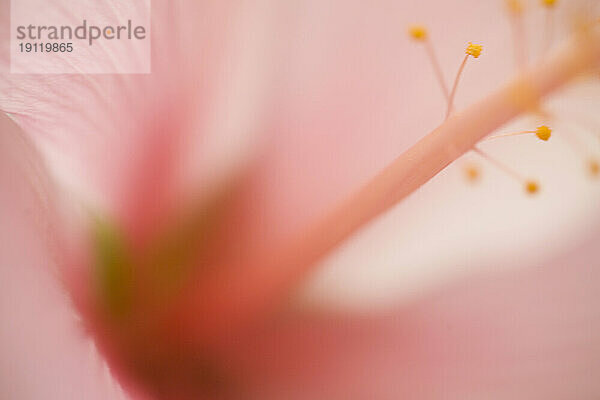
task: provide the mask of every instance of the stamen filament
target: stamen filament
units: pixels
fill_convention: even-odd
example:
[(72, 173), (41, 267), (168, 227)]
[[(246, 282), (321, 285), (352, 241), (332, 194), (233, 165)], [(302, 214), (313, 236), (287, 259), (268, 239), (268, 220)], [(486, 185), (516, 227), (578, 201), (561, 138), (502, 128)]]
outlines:
[(516, 180), (521, 183), (525, 183), (528, 181), (524, 177), (514, 170), (502, 162), (475, 146), (473, 147), (473, 151), (483, 158), (488, 162), (492, 164), (499, 169)]
[(547, 54), (552, 44), (554, 35), (554, 6), (547, 6), (545, 19), (545, 23), (543, 41), (544, 39), (542, 50), (543, 55)]
[(453, 110), (454, 104), (453, 106), (454, 99), (459, 82), (467, 62), (470, 55), (474, 58), (479, 58), (483, 49), (481, 45), (474, 44), (470, 42), (469, 43), (465, 51), (466, 56), (460, 66), (453, 85), (452, 90), (449, 96), (448, 102), (448, 106), (446, 116), (447, 120)]
[(523, 17), (524, 7), (521, 0), (506, 0), (506, 3), (510, 17), (514, 54), (515, 62), (518, 69), (522, 70), (526, 67), (528, 59), (526, 40)]
[(535, 181), (526, 179), (516, 171), (497, 159), (491, 156), (475, 146), (472, 150), (478, 154), (487, 161), (492, 164), (496, 167), (501, 170), (506, 174), (522, 184), (528, 194), (532, 195), (536, 194), (539, 190), (539, 184)]
[(448, 88), (441, 68), (436, 55), (435, 51), (431, 42), (429, 39), (429, 35), (428, 31), (426, 27), (422, 25), (413, 25), (409, 27), (408, 32), (412, 39), (418, 42), (423, 42), (429, 59), (439, 84), (442, 91), (445, 97), (446, 101), (448, 101), (449, 95)]
[(435, 74), (446, 101), (449, 101), (449, 92), (442, 70), (437, 58), (435, 51), (432, 44), (430, 40), (425, 40), (425, 48), (433, 68)]
[(526, 134), (534, 134), (537, 132), (535, 131), (522, 131), (518, 132), (514, 132), (501, 134), (489, 137), (490, 138), (485, 139), (486, 141), (501, 138), (514, 136), (518, 136)]
[(453, 105), (456, 92), (461, 76), (464, 70), (469, 57), (469, 55), (466, 55), (463, 60), (460, 66), (453, 84), (452, 89), (449, 95), (448, 100), (446, 116), (446, 119), (448, 119), (453, 110), (454, 105)]

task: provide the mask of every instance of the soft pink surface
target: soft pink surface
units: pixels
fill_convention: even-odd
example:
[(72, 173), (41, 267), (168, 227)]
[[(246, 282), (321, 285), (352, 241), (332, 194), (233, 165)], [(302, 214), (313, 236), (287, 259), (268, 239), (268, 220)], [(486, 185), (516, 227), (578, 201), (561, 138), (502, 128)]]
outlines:
[[(2, 65), (0, 107), (11, 114), (50, 157), (51, 164), (76, 195), (111, 212), (130, 215), (131, 192), (156, 194), (156, 150), (169, 161), (164, 141), (184, 141), (178, 163), (158, 193), (188, 193), (190, 182), (209, 182), (212, 173), (233, 170), (249, 155), (235, 144), (247, 143), (251, 153), (257, 143), (267, 144), (249, 200), (248, 228), (240, 238), (248, 247), (272, 241), (299, 228), (362, 183), (437, 124), (443, 115), (443, 99), (422, 50), (406, 38), (405, 29), (409, 22), (422, 21), (429, 25), (444, 68), (450, 77), (460, 60), (465, 41), (485, 42), (487, 56), (472, 64), (457, 99), (458, 109), (487, 93), (508, 75), (512, 64), (507, 25), (500, 2), (468, 0), (458, 2), (432, 1), (360, 1), (308, 0), (284, 2), (173, 1), (155, 2), (154, 74), (149, 76), (12, 76)], [(565, 256), (554, 265), (538, 265), (510, 273), (470, 279), (388, 315), (363, 317), (333, 316), (327, 319), (291, 316), (279, 325), (242, 339), (227, 358), (259, 398), (394, 398), (400, 395), (421, 398), (591, 398), (597, 392), (598, 328), (597, 251), (591, 242), (574, 257)], [(0, 329), (0, 395), (18, 399), (120, 398), (121, 394), (77, 324), (77, 318), (50, 267), (53, 262), (28, 209), (36, 215), (39, 205), (26, 187), (28, 172), (15, 169), (26, 159), (23, 148), (0, 146), (2, 196), (0, 242), (1, 317), (7, 321)], [(2, 136), (19, 134), (3, 116), (0, 126)], [(169, 37), (179, 37), (181, 48), (167, 48)], [(151, 215), (158, 202), (143, 209), (142, 221)], [(2, 0), (2, 15), (5, 22), (7, 1)], [(2, 37), (9, 24), (2, 24)]]
[(470, 277), (391, 311), (352, 317), (327, 313), (285, 318), (255, 335), (245, 338), (232, 358), (246, 368), (241, 377), (255, 383), (254, 392), (256, 399), (327, 399), (366, 398), (389, 399), (401, 397), (420, 399), (565, 399), (570, 398), (593, 399), (600, 390), (598, 377), (600, 354), (600, 313), (597, 306), (600, 296), (598, 234), (552, 263), (522, 265), (520, 269), (507, 271), (500, 261), (491, 267), (499, 271)]
[(0, 184), (2, 191), (0, 198), (0, 218), (2, 225), (0, 232), (0, 313), (3, 322), (0, 326), (0, 396), (4, 399), (15, 399), (24, 400), (45, 398), (52, 399), (125, 399), (90, 339), (85, 335), (79, 323), (80, 317), (75, 313), (54, 269), (54, 261), (51, 250), (53, 239), (47, 229), (48, 217), (32, 184), (40, 184), (33, 180), (31, 166), (32, 154), (28, 152), (19, 137), (23, 133), (3, 115), (0, 119)]

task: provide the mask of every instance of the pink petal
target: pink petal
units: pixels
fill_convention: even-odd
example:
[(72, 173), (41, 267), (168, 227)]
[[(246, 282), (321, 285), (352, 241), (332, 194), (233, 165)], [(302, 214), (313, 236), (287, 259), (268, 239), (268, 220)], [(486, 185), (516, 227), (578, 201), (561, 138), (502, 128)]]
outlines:
[(374, 398), (465, 399), (562, 399), (571, 398), (592, 399), (600, 390), (600, 313), (598, 307), (600, 296), (599, 254), (597, 234), (574, 252), (567, 254), (550, 264), (533, 264), (514, 271), (484, 274), (444, 288), (388, 314), (356, 316), (302, 313), (296, 318), (283, 318), (272, 327), (243, 338), (232, 357), (232, 365), (242, 365), (239, 374), (241, 382), (250, 384), (255, 398), (320, 399)]
[[(133, 197), (146, 198), (149, 186), (164, 184), (164, 188), (153, 187), (153, 197), (179, 190), (181, 182), (196, 186), (206, 185), (217, 176), (224, 175), (245, 157), (252, 142), (244, 139), (258, 129), (253, 126), (263, 104), (253, 84), (264, 81), (259, 76), (267, 71), (261, 67), (262, 59), (251, 58), (247, 51), (263, 51), (260, 39), (247, 38), (246, 31), (257, 32), (265, 24), (260, 10), (227, 2), (212, 1), (193, 3), (178, 1), (153, 3), (153, 73), (148, 75), (18, 75), (8, 73), (8, 14), (3, 12), (2, 53), (0, 68), (0, 107), (12, 116), (27, 131), (49, 160), (54, 173), (85, 201), (112, 211), (128, 206)], [(48, 3), (55, 10), (71, 10), (74, 20), (91, 12), (113, 16), (115, 7), (124, 7), (121, 2), (110, 0), (99, 2), (79, 2), (75, 8), (69, 0)], [(242, 28), (237, 32), (223, 22), (229, 21)], [(2, 9), (7, 11), (9, 0), (2, 0)], [(136, 8), (135, 1), (126, 7)], [(171, 42), (175, 36), (177, 44)]]
[(48, 230), (48, 215), (41, 205), (39, 176), (34, 175), (31, 166), (36, 163), (36, 155), (24, 146), (22, 139), (23, 132), (4, 116), (0, 116), (0, 185), (2, 192), (0, 199), (0, 312), (0, 354), (0, 397), (7, 399), (126, 399), (91, 341), (85, 334), (68, 296), (52, 268), (57, 249), (49, 247), (48, 235), (55, 237), (60, 233)]

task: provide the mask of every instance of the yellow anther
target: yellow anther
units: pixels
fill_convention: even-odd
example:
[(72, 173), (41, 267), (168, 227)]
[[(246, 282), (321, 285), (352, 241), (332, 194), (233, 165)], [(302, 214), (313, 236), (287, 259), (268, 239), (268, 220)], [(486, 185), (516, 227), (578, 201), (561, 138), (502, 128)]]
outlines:
[(598, 161), (594, 160), (590, 160), (588, 163), (588, 167), (590, 175), (593, 177), (598, 177), (600, 174), (600, 164)]
[(419, 41), (423, 41), (427, 39), (428, 35), (428, 33), (427, 28), (421, 25), (414, 25), (410, 27), (409, 28), (409, 35), (414, 39)]
[(541, 4), (546, 7), (550, 8), (555, 6), (556, 5), (558, 1), (556, 0), (541, 0)]
[(535, 132), (537, 137), (542, 140), (547, 142), (550, 138), (552, 133), (552, 129), (547, 126), (543, 125), (537, 128)]
[(473, 182), (477, 181), (480, 177), (480, 171), (479, 169), (476, 165), (472, 164), (466, 166), (464, 171), (467, 179), (472, 182)]
[(537, 182), (533, 181), (527, 181), (525, 187), (527, 193), (532, 195), (538, 193), (539, 191), (539, 185)]
[(482, 45), (473, 44), (470, 41), (465, 51), (466, 54), (471, 56), (475, 58), (478, 58), (481, 54), (483, 47)]
[(524, 9), (523, 4), (521, 0), (506, 0), (506, 4), (509, 11), (511, 13), (515, 15), (519, 15), (523, 13)]

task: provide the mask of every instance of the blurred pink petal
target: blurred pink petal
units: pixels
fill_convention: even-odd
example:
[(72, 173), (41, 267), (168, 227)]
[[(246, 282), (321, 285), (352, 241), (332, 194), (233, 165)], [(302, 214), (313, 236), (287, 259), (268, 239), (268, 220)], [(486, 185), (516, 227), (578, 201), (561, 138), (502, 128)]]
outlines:
[(564, 255), (551, 264), (522, 265), (522, 269), (482, 274), (458, 282), (426, 295), (392, 312), (351, 316), (322, 313), (301, 312), (295, 317), (285, 316), (268, 327), (240, 340), (232, 356), (232, 365), (241, 367), (240, 379), (251, 382), (255, 399), (332, 399), (367, 398), (388, 399), (401, 397), (424, 399), (565, 399), (569, 398), (592, 399), (600, 392), (600, 312), (597, 305), (600, 300), (599, 252), (596, 233), (571, 253)]
[(48, 231), (49, 218), (40, 202), (40, 178), (33, 168), (37, 155), (24, 145), (22, 131), (4, 116), (0, 116), (0, 185), (2, 192), (0, 199), (0, 218), (2, 225), (0, 232), (0, 312), (3, 322), (0, 327), (0, 397), (4, 399), (109, 399), (114, 400), (126, 398), (113, 378), (90, 338), (85, 334), (68, 296), (55, 273), (53, 253), (50, 249), (53, 231)]
[[(228, 2), (156, 2), (153, 7), (153, 75), (22, 75), (8, 74), (8, 0), (2, 0), (4, 25), (0, 86), (2, 90), (0, 106), (24, 127), (51, 162), (55, 174), (83, 200), (112, 212), (130, 213), (132, 197), (145, 198), (148, 190), (153, 190), (153, 197), (176, 196), (181, 185), (192, 182), (197, 186), (207, 185), (242, 159), (252, 143), (244, 138), (260, 128), (254, 126), (264, 104), (259, 98), (262, 94), (252, 85), (259, 85), (267, 71), (249, 51), (264, 52), (261, 42), (245, 36), (246, 31), (257, 32), (262, 22), (260, 12), (247, 14), (248, 8)], [(83, 3), (73, 10), (70, 1), (56, 1), (50, 6), (62, 12), (72, 12), (75, 19), (90, 12)], [(110, 15), (115, 7), (124, 7), (119, 1), (94, 2), (95, 7)], [(232, 31), (219, 22), (229, 20), (240, 27), (240, 32)], [(166, 185), (161, 191), (149, 187), (159, 183)], [(203, 21), (200, 35), (196, 21)], [(177, 38), (177, 44), (170, 43), (173, 38)], [(135, 2), (126, 7), (135, 8)]]

